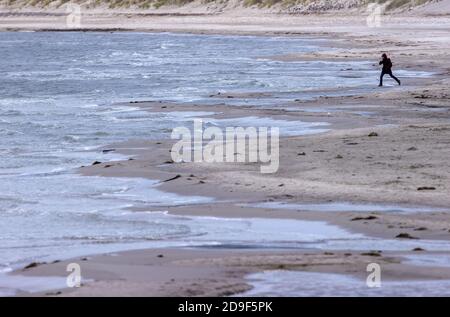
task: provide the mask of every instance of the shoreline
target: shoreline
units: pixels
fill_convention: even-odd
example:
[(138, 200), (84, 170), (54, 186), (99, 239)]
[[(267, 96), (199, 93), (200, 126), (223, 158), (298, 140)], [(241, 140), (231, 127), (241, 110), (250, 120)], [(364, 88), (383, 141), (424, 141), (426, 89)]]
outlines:
[[(403, 213), (391, 215), (380, 212), (366, 213), (362, 212), (303, 212), (300, 214), (292, 214), (292, 211), (282, 211), (278, 210), (274, 216), (273, 209), (269, 208), (265, 213), (263, 208), (250, 208), (253, 210), (246, 209), (241, 207), (237, 209), (234, 204), (219, 204), (215, 203), (214, 207), (209, 205), (196, 205), (165, 208), (172, 214), (177, 215), (200, 216), (239, 217), (264, 217), (280, 219), (284, 218), (289, 219), (299, 219), (313, 221), (324, 221), (331, 224), (336, 225), (352, 232), (359, 232), (369, 236), (388, 238), (393, 238), (395, 233), (408, 230), (401, 230), (397, 227), (387, 231), (383, 228), (397, 222), (402, 222), (404, 227), (407, 220)], [(187, 294), (192, 296), (196, 294), (200, 296), (207, 295), (228, 295), (237, 294), (249, 290), (246, 280), (246, 276), (251, 273), (262, 272), (258, 269), (249, 264), (243, 271), (239, 270), (231, 270), (232, 274), (236, 275), (231, 286), (229, 281), (219, 283), (220, 289), (225, 288), (224, 293), (216, 293), (212, 290), (207, 290), (204, 294), (202, 288), (198, 286), (198, 279), (202, 278), (194, 274), (189, 276), (188, 281), (181, 282), (183, 286), (192, 283), (196, 285), (195, 291), (191, 290), (181, 294)], [(139, 294), (143, 289), (143, 285), (134, 285), (129, 281), (129, 277), (121, 277), (128, 281), (116, 285), (112, 282), (107, 282), (94, 273), (90, 273), (97, 278), (100, 282), (89, 283), (82, 287), (83, 290), (63, 290), (62, 293), (54, 292), (37, 293), (38, 296), (42, 295), (83, 296), (97, 295), (101, 294), (112, 285), (120, 289), (122, 286), (126, 290), (124, 294)], [(406, 216), (411, 218), (411, 223), (414, 228), (421, 228), (425, 223), (428, 227), (426, 231), (418, 231), (413, 233), (423, 239), (427, 239), (448, 240), (448, 234), (439, 234), (440, 228), (430, 228), (430, 225), (436, 224), (435, 220), (430, 222), (430, 213), (415, 213)], [(314, 272), (324, 272), (331, 273), (342, 272), (335, 265), (331, 265), (326, 269), (327, 264), (317, 259), (323, 257), (323, 252), (336, 255), (336, 251), (328, 251), (309, 251), (314, 254), (309, 257), (320, 263), (308, 265), (309, 269)], [(412, 267), (408, 278), (397, 272), (404, 271), (404, 264), (397, 263), (399, 267), (393, 270), (392, 277), (395, 280), (399, 278), (406, 281), (414, 278), (416, 274), (426, 279), (431, 279), (436, 273), (429, 275), (425, 274), (422, 267)], [(53, 274), (61, 270), (61, 265), (42, 265), (46, 269), (38, 270), (34, 270), (29, 276), (42, 276), (50, 272)], [(375, 215), (378, 219), (376, 220), (377, 224), (372, 223), (368, 229), (367, 225), (367, 221), (357, 221), (353, 222), (350, 220), (360, 216), (365, 217), (368, 215)], [(375, 255), (376, 261), (380, 261), (378, 254), (372, 255), (371, 250), (356, 252), (359, 254), (369, 254), (363, 256), (365, 263), (369, 263)], [(176, 192), (180, 194), (186, 194), (186, 192), (180, 191), (178, 186), (172, 186), (168, 183), (158, 188), (170, 192)], [(272, 254), (262, 254), (256, 250), (252, 250), (251, 254), (257, 253), (254, 257), (268, 259), (277, 263), (280, 259), (275, 260)], [(153, 290), (148, 294), (159, 296), (161, 295), (178, 296), (178, 293), (170, 293), (175, 290), (170, 287), (164, 294), (158, 293), (160, 290)], [(170, 249), (149, 249), (145, 250), (140, 250), (135, 252), (142, 252), (147, 255), (157, 252), (163, 253)], [(432, 215), (436, 217), (437, 223), (448, 222), (448, 217), (443, 216), (441, 212), (437, 212)], [(214, 263), (225, 261), (222, 259), (235, 251), (229, 250), (215, 257)], [(126, 256), (132, 251), (123, 251), (115, 253), (122, 257), (123, 264), (127, 263), (131, 260)], [(290, 267), (283, 264), (276, 265), (274, 262), (274, 267), (292, 270), (297, 270), (300, 268), (292, 263)], [(385, 255), (389, 259), (391, 255), (400, 256), (406, 252), (389, 252)], [(219, 265), (221, 274), (229, 274), (228, 267)], [(342, 268), (347, 276), (353, 266), (345, 262), (346, 269)], [(96, 174), (102, 171), (103, 165), (95, 166)], [(184, 258), (190, 258), (189, 252), (197, 252), (188, 250), (186, 255), (183, 253)], [(337, 251), (340, 255), (337, 257), (344, 257), (343, 254), (350, 252)], [(142, 207), (142, 211), (148, 211), (152, 208), (146, 207)], [(126, 150), (123, 152), (117, 149), (121, 154), (130, 155)], [(420, 254), (431, 254), (426, 250), (418, 253)], [(177, 283), (174, 283), (176, 290), (181, 286)], [(140, 159), (132, 154), (135, 160), (131, 162), (135, 162)], [(118, 163), (111, 162), (103, 164), (113, 165)], [(118, 176), (113, 173), (108, 171), (109, 175)], [(139, 212), (139, 208), (134, 209), (134, 211)], [(100, 255), (91, 257), (97, 259)], [(113, 291), (110, 295), (118, 294)], [(68, 264), (71, 260), (63, 262)], [(213, 208), (215, 213), (210, 213)], [(414, 253), (413, 248), (409, 251)], [(163, 179), (164, 175), (158, 178)], [(318, 135), (308, 137), (313, 138)], [(128, 162), (123, 160), (121, 163)], [(154, 175), (150, 178), (155, 179)], [(206, 253), (211, 252), (208, 249)], [(171, 170), (170, 174), (174, 174)], [(354, 254), (354, 250), (350, 253)], [(248, 252), (245, 256), (249, 256)], [(446, 274), (444, 270), (442, 274)], [(128, 273), (123, 273), (127, 276)], [(159, 210), (162, 208), (155, 208)]]
[[(422, 82), (422, 86), (390, 91), (383, 95), (376, 91), (359, 96), (321, 98), (311, 101), (292, 102), (293, 106), (300, 108), (309, 106), (313, 108), (328, 107), (334, 104), (342, 107), (340, 113), (330, 115), (342, 128), (322, 134), (281, 138), (280, 148), (291, 149), (281, 155), (281, 169), (275, 177), (263, 177), (257, 174), (254, 166), (235, 164), (227, 166), (211, 166), (207, 164), (161, 164), (169, 159), (170, 140), (133, 141), (110, 145), (104, 148), (114, 148), (117, 152), (134, 158), (134, 160), (103, 163), (81, 169), (81, 175), (125, 177), (142, 177), (163, 180), (175, 175), (183, 175), (175, 181), (164, 183), (159, 189), (169, 192), (210, 196), (220, 200), (230, 199), (252, 203), (277, 201), (293, 203), (306, 202), (315, 203), (330, 200), (336, 202), (361, 202), (397, 204), (406, 203), (443, 207), (450, 206), (450, 189), (445, 182), (449, 176), (444, 172), (436, 192), (419, 192), (410, 186), (429, 186), (430, 176), (438, 173), (449, 153), (443, 148), (433, 149), (433, 143), (450, 137), (446, 111), (445, 75), (449, 70), (449, 61), (448, 56), (439, 67), (442, 73)], [(377, 259), (388, 267), (388, 276), (402, 280), (414, 278), (432, 279), (437, 277), (450, 279), (448, 267), (428, 273), (426, 268), (406, 265), (392, 259), (405, 252), (388, 252), (384, 255), (371, 253), (346, 256), (347, 251), (317, 251), (306, 257), (311, 263), (302, 262), (305, 251), (297, 251), (281, 258), (272, 252), (255, 254), (260, 251), (241, 251), (229, 268), (225, 259), (236, 251), (199, 251), (201, 256), (216, 259), (204, 261), (209, 273), (227, 277), (217, 283), (209, 281), (214, 289), (205, 289), (198, 280), (208, 281), (209, 277), (192, 270), (187, 279), (171, 283), (171, 278), (153, 284), (150, 278), (144, 285), (132, 279), (137, 277), (130, 270), (116, 271), (123, 265), (141, 261), (140, 279), (151, 269), (145, 266), (151, 263), (153, 271), (160, 258), (155, 253), (167, 253), (191, 267), (197, 265), (195, 250), (149, 249), (145, 250), (119, 252), (118, 261), (113, 257), (98, 262), (104, 255), (93, 256), (92, 267), (88, 259), (88, 277), (97, 280), (75, 291), (67, 290), (47, 295), (77, 296), (113, 294), (120, 295), (139, 295), (200, 296), (229, 295), (249, 290), (244, 277), (249, 273), (259, 272), (263, 269), (286, 269), (325, 272), (341, 272), (365, 277), (365, 264)], [(232, 214), (238, 217), (256, 215), (315, 221), (324, 221), (352, 231), (375, 237), (395, 238), (396, 234), (406, 232), (421, 239), (450, 240), (450, 234), (442, 229), (450, 229), (450, 217), (447, 212), (389, 214), (384, 212), (303, 212), (293, 214), (293, 211), (274, 208), (241, 208), (232, 203), (216, 204), (212, 206), (187, 206), (167, 208), (169, 213), (182, 215), (225, 216)], [(194, 105), (189, 106), (170, 103), (163, 105), (153, 102), (129, 103), (151, 111), (200, 111), (219, 107), (230, 116), (234, 111), (238, 117), (243, 114), (232, 106)], [(253, 107), (244, 110), (262, 116), (315, 120), (329, 115), (301, 112), (292, 114), (281, 110), (266, 110)], [(60, 263), (41, 265), (26, 272), (29, 276), (67, 275), (62, 265), (70, 262), (64, 261)], [(404, 171), (391, 162), (396, 155), (392, 149), (405, 143), (409, 145), (403, 149), (401, 155), (406, 165), (418, 167)], [(371, 148), (390, 152), (385, 156), (380, 153), (370, 153), (375, 164), (368, 176), (363, 173), (367, 166), (358, 163), (366, 161), (366, 152)], [(384, 184), (380, 181), (387, 178), (386, 169), (408, 174), (415, 181), (388, 179), (392, 183)], [(369, 119), (351, 113), (368, 105), (376, 105), (378, 113)], [(425, 107), (419, 104), (423, 100), (445, 110), (443, 113), (431, 112), (427, 108), (421, 113), (415, 110)], [(360, 178), (342, 184), (342, 175), (363, 174)], [(343, 162), (336, 158), (337, 153), (345, 157), (345, 167), (356, 166), (356, 170), (348, 169), (339, 174)], [(354, 52), (355, 55), (365, 56), (375, 51), (371, 39), (366, 52)], [(396, 121), (395, 126), (386, 127), (381, 124), (385, 118)], [(356, 216), (376, 216), (373, 220), (352, 221)], [(427, 156), (435, 159), (428, 168), (422, 163)], [(150, 206), (135, 206), (134, 211), (150, 211)], [(265, 259), (269, 264), (263, 268), (254, 263)], [(407, 143), (424, 137), (420, 145)], [(301, 163), (297, 152), (306, 152)], [(434, 64), (421, 62), (424, 70)], [(101, 273), (102, 269), (115, 273), (109, 276)], [(177, 261), (174, 266), (168, 275), (179, 269)], [(165, 271), (159, 265), (154, 275)], [(409, 66), (414, 66), (414, 60), (406, 58)], [(371, 139), (368, 134), (374, 131), (379, 134)], [(419, 169), (427, 169), (425, 175), (420, 175)], [(426, 50), (423, 44), (416, 51)], [(345, 58), (348, 53), (344, 51), (339, 53)], [(410, 101), (415, 109), (408, 109)], [(426, 250), (419, 254), (433, 254)], [(370, 180), (376, 175), (379, 181)], [(434, 53), (448, 55), (443, 51)], [(431, 97), (419, 98), (423, 94)], [(406, 150), (416, 146), (414, 151)], [(320, 54), (310, 58), (320, 58)], [(296, 181), (306, 177), (305, 181)]]
[[(400, 282), (419, 281), (450, 281), (450, 271), (448, 267), (428, 265), (417, 265), (404, 261), (409, 257), (420, 256), (421, 252), (391, 252), (379, 253), (375, 251), (365, 252), (358, 251), (288, 250), (256, 250), (248, 251), (237, 249), (220, 250), (200, 248), (191, 249), (167, 248), (124, 251), (117, 253), (97, 255), (61, 261), (57, 263), (40, 265), (32, 269), (23, 270), (15, 273), (28, 278), (53, 276), (66, 280), (66, 267), (69, 263), (78, 262), (82, 266), (83, 280), (80, 288), (56, 288), (31, 294), (27, 293), (20, 293), (16, 296), (62, 296), (66, 297), (103, 296), (153, 296), (157, 297), (214, 296), (237, 296), (251, 289), (251, 283), (247, 278), (249, 274), (269, 271), (332, 273), (357, 278), (364, 286), (366, 276), (365, 269), (368, 264), (375, 262), (383, 266), (383, 281), (387, 282), (396, 281)], [(436, 256), (444, 256), (448, 253), (429, 253)]]

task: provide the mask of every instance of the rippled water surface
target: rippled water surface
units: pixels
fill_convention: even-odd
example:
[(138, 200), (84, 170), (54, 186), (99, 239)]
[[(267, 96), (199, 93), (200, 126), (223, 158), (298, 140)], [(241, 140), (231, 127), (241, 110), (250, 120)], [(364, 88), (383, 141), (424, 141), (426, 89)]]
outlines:
[(422, 297), (445, 297), (450, 296), (450, 281), (446, 280), (427, 280), (405, 281), (382, 281), (380, 287), (369, 288), (364, 279), (355, 278), (350, 276), (338, 274), (278, 270), (276, 271), (268, 271), (248, 275), (248, 281), (254, 288), (241, 296), (272, 296), (309, 297), (328, 297), (332, 296), (347, 297), (393, 297), (397, 296)]

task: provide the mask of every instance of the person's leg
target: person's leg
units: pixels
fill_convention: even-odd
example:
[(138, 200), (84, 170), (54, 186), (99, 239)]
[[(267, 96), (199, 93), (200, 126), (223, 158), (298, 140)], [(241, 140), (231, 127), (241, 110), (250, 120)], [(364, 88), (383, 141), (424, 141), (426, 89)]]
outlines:
[(400, 86), (401, 84), (401, 83), (399, 79), (395, 76), (393, 75), (392, 70), (389, 74), (391, 78), (393, 78)]
[(380, 87), (383, 86), (383, 76), (385, 75), (384, 71), (382, 71), (380, 76), (380, 80), (379, 85)]

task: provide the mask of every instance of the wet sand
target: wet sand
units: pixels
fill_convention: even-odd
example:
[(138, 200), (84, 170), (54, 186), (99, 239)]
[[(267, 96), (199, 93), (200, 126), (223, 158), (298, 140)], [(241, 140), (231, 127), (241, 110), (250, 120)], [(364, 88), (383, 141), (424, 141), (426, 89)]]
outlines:
[[(82, 282), (81, 287), (50, 290), (34, 294), (38, 296), (171, 296), (175, 297), (198, 296), (228, 296), (242, 293), (250, 289), (249, 283), (245, 278), (248, 274), (265, 271), (280, 270), (316, 272), (330, 272), (351, 276), (361, 280), (361, 284), (365, 285), (367, 264), (375, 262), (383, 267), (383, 281), (397, 281), (446, 280), (450, 279), (450, 269), (445, 267), (415, 266), (401, 263), (402, 259), (398, 254), (348, 251), (319, 252), (312, 250), (274, 250), (260, 251), (252, 250), (176, 249), (152, 249), (122, 252), (117, 254), (105, 254), (68, 260), (53, 264), (41, 265), (35, 268), (15, 272), (23, 276), (58, 276), (64, 279), (67, 275), (66, 268), (69, 263), (77, 262), (81, 265), (83, 278), (87, 282)], [(26, 292), (18, 296), (30, 296)]]

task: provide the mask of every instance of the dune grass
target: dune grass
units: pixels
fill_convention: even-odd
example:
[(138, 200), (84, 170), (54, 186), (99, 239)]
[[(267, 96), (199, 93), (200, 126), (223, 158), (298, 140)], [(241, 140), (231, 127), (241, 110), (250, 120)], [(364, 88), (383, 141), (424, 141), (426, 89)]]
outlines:
[[(173, 6), (182, 6), (195, 1), (193, 0), (108, 0), (110, 1), (104, 0), (0, 0), (0, 6), (22, 7), (31, 6), (44, 8), (50, 6), (55, 7), (59, 7), (69, 2), (81, 4), (89, 8), (104, 6), (108, 7), (112, 9), (117, 8), (138, 8), (142, 9), (157, 8), (170, 5)], [(317, 0), (241, 0), (243, 5), (244, 6), (249, 7), (254, 6), (262, 8), (269, 8), (275, 5), (279, 5), (284, 8), (294, 7), (298, 5), (314, 3)], [(388, 11), (400, 8), (421, 5), (431, 0), (366, 0), (365, 4), (372, 3), (386, 4), (386, 8)], [(229, 0), (200, 0), (205, 3), (213, 3), (211, 2), (224, 3)]]
[(398, 9), (404, 7), (411, 7), (421, 5), (431, 1), (429, 0), (372, 0), (368, 2), (373, 2), (381, 4), (386, 4), (386, 10), (389, 10), (387, 11)]

